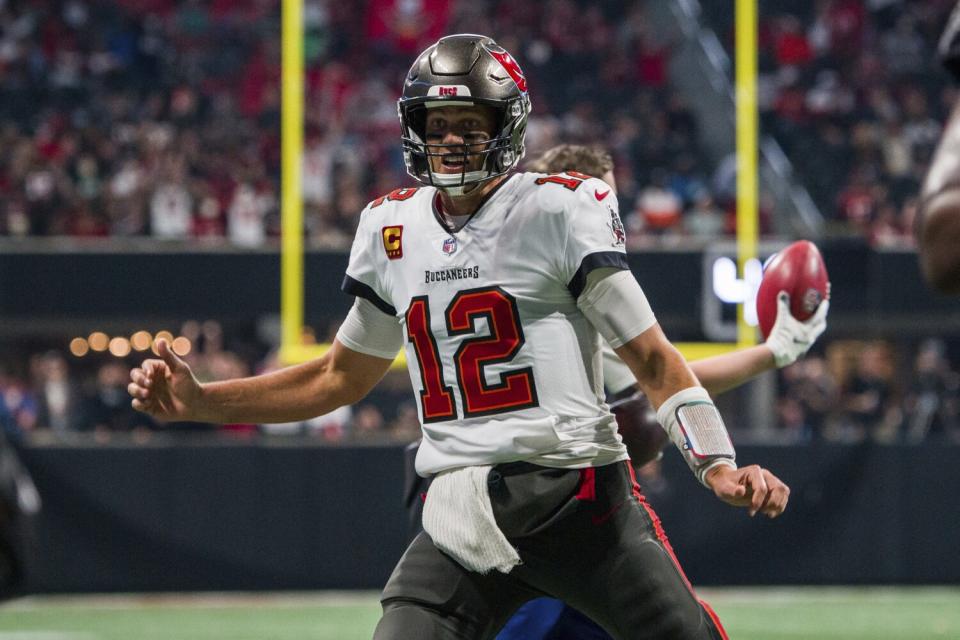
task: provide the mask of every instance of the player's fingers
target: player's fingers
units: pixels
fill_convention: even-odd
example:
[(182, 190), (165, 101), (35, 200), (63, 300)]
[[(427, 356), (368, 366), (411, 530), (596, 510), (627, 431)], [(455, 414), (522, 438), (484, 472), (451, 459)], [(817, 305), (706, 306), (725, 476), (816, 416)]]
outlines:
[(767, 502), (761, 512), (771, 518), (774, 518), (782, 514), (786, 507), (789, 495), (789, 489), (785, 485), (771, 488)]
[(134, 398), (145, 400), (149, 397), (150, 393), (149, 390), (140, 385), (135, 382), (129, 383), (127, 388), (128, 394)]
[(167, 368), (166, 364), (162, 360), (152, 359), (144, 362), (143, 367), (149, 380), (153, 383), (157, 383), (162, 381), (165, 379)]
[(767, 498), (768, 492), (768, 488), (761, 469), (757, 466), (752, 466), (747, 469), (747, 473), (744, 478), (745, 482), (750, 488), (752, 493), (749, 514), (752, 517), (762, 508)]
[(146, 413), (150, 413), (151, 404), (137, 398), (131, 400), (131, 405), (135, 410)]
[(717, 496), (729, 504), (742, 507), (750, 504), (749, 491), (748, 487), (733, 480), (723, 479), (714, 484), (713, 488)]
[(173, 350), (169, 343), (164, 339), (159, 339), (156, 343), (158, 356), (159, 354), (163, 361), (172, 371), (179, 371), (186, 368), (186, 364)]
[(824, 299), (820, 304), (816, 312), (813, 317), (815, 323), (825, 322), (827, 316), (829, 312), (830, 304), (829, 299)]
[(141, 368), (135, 368), (131, 370), (130, 375), (131, 380), (139, 386), (147, 388), (151, 386), (152, 381)]
[(766, 515), (772, 518), (781, 514), (785, 509), (789, 500), (790, 490), (788, 486), (767, 470), (764, 470), (764, 474), (769, 490), (770, 496), (763, 510)]
[(153, 367), (152, 360), (148, 359), (143, 361), (138, 368), (136, 368), (131, 371), (131, 377), (135, 371), (139, 371), (144, 375), (148, 376), (152, 375)]

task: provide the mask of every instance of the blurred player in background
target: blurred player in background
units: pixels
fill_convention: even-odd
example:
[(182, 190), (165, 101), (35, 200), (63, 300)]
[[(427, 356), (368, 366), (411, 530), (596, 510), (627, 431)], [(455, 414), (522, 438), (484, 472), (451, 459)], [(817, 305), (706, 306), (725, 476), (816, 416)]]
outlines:
[(131, 371), (133, 406), (164, 420), (273, 423), (307, 419), (361, 399), (385, 374), (398, 350), (406, 343), (410, 375), (418, 396), (423, 438), (416, 460), (417, 473), (434, 476), (424, 507), (424, 527), (399, 562), (385, 588), (375, 639), (492, 638), (522, 603), (546, 594), (564, 600), (590, 617), (616, 638), (715, 639), (727, 637), (714, 613), (700, 603), (679, 568), (654, 514), (641, 494), (602, 392), (601, 335), (626, 363), (697, 479), (727, 503), (775, 518), (786, 508), (790, 489), (772, 473), (756, 465), (739, 468), (724, 423), (708, 393), (664, 335), (627, 263), (616, 197), (604, 181), (580, 174), (513, 173), (524, 152), (524, 137), (530, 105), (526, 78), (510, 54), (486, 36), (460, 35), (443, 38), (420, 55), (407, 74), (399, 106), (404, 154), (409, 173), (425, 187), (398, 189), (370, 203), (362, 214), (343, 288), (357, 297), (329, 352), (317, 360), (266, 375), (199, 385), (188, 366), (160, 340), (160, 356)]
[[(944, 130), (921, 191), (921, 205), (917, 221), (917, 237), (920, 260), (925, 278), (934, 288), (943, 293), (960, 294), (960, 103), (954, 109)], [(940, 61), (956, 80), (960, 80), (960, 3), (951, 15), (939, 45)]]
[[(798, 321), (789, 314), (789, 297), (779, 299), (778, 320), (765, 344), (690, 363), (690, 367), (701, 383), (712, 395), (737, 387), (767, 371), (789, 365), (805, 354), (825, 329), (829, 302), (822, 305), (815, 316), (805, 322)], [(616, 417), (618, 430), (633, 464), (637, 469), (659, 458), (670, 439), (656, 419), (656, 413), (638, 386), (634, 374), (605, 341), (602, 346), (604, 381), (611, 409)], [(539, 598), (525, 604), (497, 635), (497, 640), (582, 639), (605, 639), (611, 637), (592, 620), (557, 599)], [(525, 165), (528, 171), (546, 174), (579, 173), (603, 179), (616, 194), (613, 159), (603, 148), (578, 145), (557, 145)], [(423, 497), (427, 492), (430, 480), (417, 475), (413, 466), (419, 443), (415, 443), (406, 450), (406, 504), (411, 513), (411, 524), (414, 535), (419, 532)]]

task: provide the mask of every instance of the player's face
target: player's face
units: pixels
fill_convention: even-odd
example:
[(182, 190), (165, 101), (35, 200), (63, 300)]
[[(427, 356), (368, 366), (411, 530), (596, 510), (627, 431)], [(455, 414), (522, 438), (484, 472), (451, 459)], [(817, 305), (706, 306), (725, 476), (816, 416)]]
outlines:
[(465, 151), (476, 155), (486, 149), (486, 144), (493, 136), (495, 125), (495, 113), (492, 108), (481, 106), (448, 106), (429, 109), (427, 113), (426, 130), (426, 143), (433, 144), (456, 145), (444, 149), (441, 156), (430, 156), (431, 169), (437, 173), (457, 173), (481, 170), (484, 161), (482, 155), (464, 156)]

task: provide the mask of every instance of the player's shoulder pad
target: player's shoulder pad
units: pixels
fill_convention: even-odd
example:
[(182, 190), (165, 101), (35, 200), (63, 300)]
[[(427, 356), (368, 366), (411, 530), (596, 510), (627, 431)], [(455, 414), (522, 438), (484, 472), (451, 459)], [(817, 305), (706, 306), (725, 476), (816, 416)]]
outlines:
[(573, 171), (553, 174), (531, 173), (525, 174), (530, 182), (531, 188), (535, 189), (537, 203), (544, 212), (553, 212), (557, 213), (590, 207), (603, 207), (608, 204), (617, 207), (616, 198), (611, 187), (601, 179)]

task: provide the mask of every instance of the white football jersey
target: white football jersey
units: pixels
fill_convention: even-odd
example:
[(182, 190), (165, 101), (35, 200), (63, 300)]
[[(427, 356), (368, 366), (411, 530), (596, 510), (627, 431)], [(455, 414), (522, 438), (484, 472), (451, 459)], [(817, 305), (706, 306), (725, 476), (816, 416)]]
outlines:
[(523, 460), (550, 467), (598, 466), (628, 458), (604, 399), (599, 335), (575, 304), (590, 271), (599, 267), (628, 268), (615, 194), (605, 182), (580, 174), (515, 173), (502, 184), (460, 230), (450, 233), (439, 220), (436, 188), (404, 188), (371, 202), (362, 213), (343, 287), (346, 292), (368, 299), (384, 312), (394, 315), (402, 325), (409, 370), (419, 407), (423, 436), (415, 466), (422, 476), (457, 467)]

